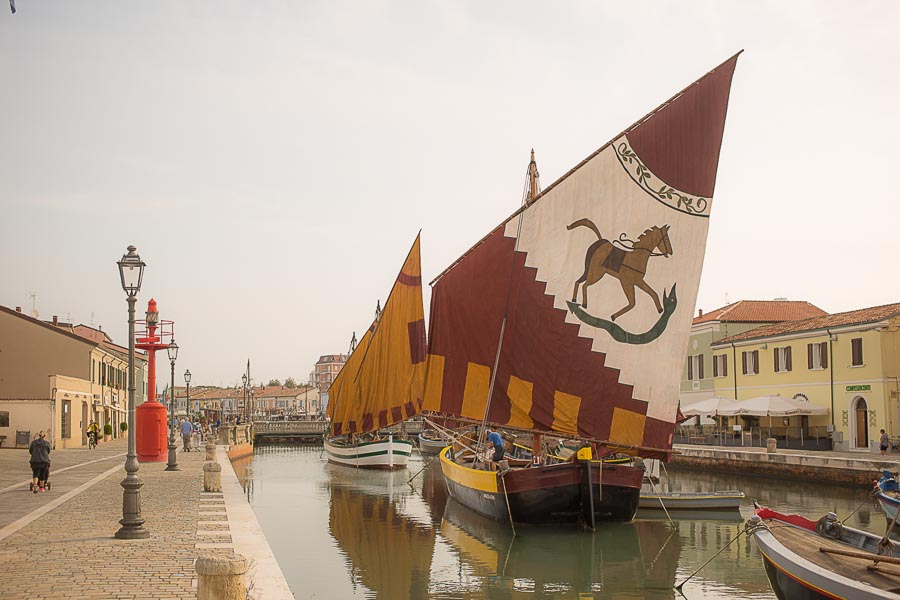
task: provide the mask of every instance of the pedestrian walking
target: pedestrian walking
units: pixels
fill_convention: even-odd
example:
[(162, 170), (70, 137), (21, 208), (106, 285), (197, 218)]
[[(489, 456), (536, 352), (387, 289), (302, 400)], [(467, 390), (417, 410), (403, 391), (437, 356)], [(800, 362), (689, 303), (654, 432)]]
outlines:
[(183, 451), (188, 453), (191, 449), (191, 437), (193, 430), (193, 426), (189, 420), (185, 418), (181, 422), (180, 426), (180, 430), (182, 435), (183, 443)]
[(885, 430), (881, 428), (880, 433), (880, 451), (881, 455), (886, 455), (889, 445), (889, 437)]
[(33, 475), (32, 490), (35, 494), (39, 491), (43, 492), (46, 491), (46, 485), (49, 477), (51, 445), (45, 438), (45, 433), (43, 430), (39, 432), (38, 437), (29, 444), (30, 463)]

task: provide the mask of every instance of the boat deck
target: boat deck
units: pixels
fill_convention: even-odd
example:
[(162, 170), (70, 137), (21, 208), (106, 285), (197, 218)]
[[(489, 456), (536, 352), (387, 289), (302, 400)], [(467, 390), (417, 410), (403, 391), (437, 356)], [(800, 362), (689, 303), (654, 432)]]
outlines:
[[(823, 568), (883, 590), (900, 594), (900, 565), (896, 565), (880, 562), (875, 570), (868, 568), (875, 564), (873, 560), (837, 555), (819, 551), (819, 547), (843, 551), (854, 551), (854, 547), (813, 534), (808, 531), (773, 520), (766, 520), (769, 530), (778, 541), (803, 558)], [(860, 549), (860, 553), (867, 552)]]

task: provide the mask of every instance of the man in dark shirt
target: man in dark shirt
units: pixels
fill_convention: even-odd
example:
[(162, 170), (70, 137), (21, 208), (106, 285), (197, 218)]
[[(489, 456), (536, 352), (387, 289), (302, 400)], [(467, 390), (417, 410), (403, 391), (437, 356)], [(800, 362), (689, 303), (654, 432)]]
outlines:
[(32, 441), (29, 447), (30, 463), (33, 474), (33, 480), (32, 491), (35, 493), (46, 491), (46, 483), (49, 476), (51, 445), (45, 438), (45, 432), (40, 430), (38, 438)]

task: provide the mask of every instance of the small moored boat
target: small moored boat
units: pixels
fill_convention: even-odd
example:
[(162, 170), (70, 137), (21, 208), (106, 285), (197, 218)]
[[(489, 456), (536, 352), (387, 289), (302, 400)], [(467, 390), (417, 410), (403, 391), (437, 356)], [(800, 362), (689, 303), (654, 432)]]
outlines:
[(651, 491), (644, 489), (640, 495), (639, 508), (646, 510), (663, 510), (663, 505), (668, 510), (737, 510), (745, 497), (744, 493), (739, 490), (730, 490), (707, 492), (681, 492)]
[(830, 599), (842, 598), (858, 600), (881, 599), (900, 599), (900, 552), (894, 543), (880, 536), (843, 525), (832, 512), (815, 522), (798, 515), (785, 515), (766, 508), (758, 508), (748, 524), (748, 528), (755, 540), (762, 556), (767, 575), (774, 592), (779, 599)]
[(346, 466), (392, 469), (406, 467), (414, 443), (385, 432), (385, 428), (415, 416), (421, 409), (425, 370), (425, 327), (421, 285), (420, 239), (417, 235), (382, 310), (377, 307), (375, 320), (357, 344), (354, 335), (348, 360), (330, 387), (331, 401), (327, 408), (331, 428), (323, 443), (329, 461)]
[(896, 518), (898, 510), (900, 507), (900, 486), (897, 481), (890, 472), (885, 470), (876, 485), (876, 498), (880, 507), (886, 518), (889, 525)]
[(436, 431), (432, 429), (425, 429), (418, 436), (420, 452), (424, 455), (435, 455), (439, 454), (441, 450), (449, 445), (446, 439)]

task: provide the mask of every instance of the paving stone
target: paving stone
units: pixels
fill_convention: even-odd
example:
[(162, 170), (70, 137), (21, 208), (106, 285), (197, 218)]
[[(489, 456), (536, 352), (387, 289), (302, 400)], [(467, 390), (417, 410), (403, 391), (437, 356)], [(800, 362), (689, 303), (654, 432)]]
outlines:
[[(230, 540), (226, 511), (221, 500), (204, 496), (202, 490), (202, 453), (188, 453), (177, 456), (181, 471), (165, 472), (166, 462), (142, 464), (138, 475), (144, 484), (141, 490), (141, 510), (150, 537), (145, 540), (119, 540), (114, 538), (122, 513), (123, 490), (120, 483), (126, 473), (113, 473), (0, 541), (0, 562), (3, 566), (3, 598), (58, 599), (85, 598), (112, 598), (124, 600), (177, 600), (197, 597), (194, 564), (199, 552), (225, 555), (233, 553), (233, 544), (213, 543), (221, 538)], [(106, 471), (118, 460), (124, 464), (125, 440), (103, 444), (98, 450), (65, 450), (52, 453), (51, 492), (35, 495), (19, 484), (29, 477), (26, 452), (3, 450), (0, 454), (0, 529)], [(198, 543), (198, 537), (210, 543)], [(69, 468), (61, 473), (55, 470)]]

